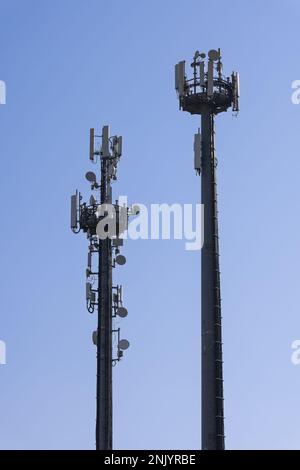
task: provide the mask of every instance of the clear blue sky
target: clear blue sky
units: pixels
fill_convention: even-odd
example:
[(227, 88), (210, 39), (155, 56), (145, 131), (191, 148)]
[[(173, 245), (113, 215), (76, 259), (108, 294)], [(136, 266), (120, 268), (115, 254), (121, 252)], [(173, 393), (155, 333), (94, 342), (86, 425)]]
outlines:
[[(69, 229), (69, 197), (76, 187), (89, 194), (83, 174), (91, 168), (88, 159), (88, 129), (109, 123), (113, 131), (124, 136), (124, 150), (114, 194), (127, 194), (131, 202), (198, 202), (201, 185), (193, 170), (193, 134), (198, 126), (198, 118), (179, 112), (173, 81), (173, 66), (178, 60), (191, 58), (194, 51), (222, 47), (225, 73), (238, 70), (241, 76), (241, 111), (237, 120), (230, 112), (217, 118), (217, 137), (220, 207), (222, 290), (224, 329), (226, 443), (228, 449), (300, 448), (300, 368), (291, 363), (290, 342), (300, 338), (299, 281), (299, 141), (300, 107), (291, 103), (291, 82), (300, 78), (299, 19), (299, 1), (230, 1), (200, 2), (116, 0), (0, 1), (0, 79), (7, 83), (7, 104), (0, 107), (1, 198), (2, 204), (0, 310), (0, 339), (7, 343), (7, 365), (0, 367), (0, 448), (5, 449), (92, 449), (94, 445), (95, 396), (95, 350), (90, 338), (96, 319), (85, 311), (84, 290), (87, 242), (82, 235), (75, 237)], [(123, 334), (132, 342), (124, 360), (114, 371), (114, 444), (116, 449), (197, 449), (200, 445), (200, 253), (185, 251), (183, 241), (127, 241), (124, 251), (129, 263), (118, 270), (116, 281), (123, 282), (129, 317), (123, 321)]]

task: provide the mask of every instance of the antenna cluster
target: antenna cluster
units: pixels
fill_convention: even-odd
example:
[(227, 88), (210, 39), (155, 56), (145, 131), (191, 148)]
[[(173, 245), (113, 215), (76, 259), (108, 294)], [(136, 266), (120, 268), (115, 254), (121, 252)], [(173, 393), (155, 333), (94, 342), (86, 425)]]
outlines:
[[(94, 129), (90, 129), (90, 160), (95, 164), (100, 158), (101, 174), (101, 181), (97, 181), (96, 173), (88, 171), (85, 176), (90, 185), (93, 192), (88, 203), (82, 201), (82, 195), (77, 191), (71, 198), (71, 229), (75, 234), (82, 230), (86, 234), (89, 241), (89, 249), (87, 258), (86, 279), (86, 305), (89, 313), (94, 313), (100, 305), (101, 289), (101, 270), (99, 264), (99, 260), (101, 256), (101, 242), (99, 238), (98, 224), (106, 218), (110, 222), (107, 237), (110, 241), (111, 268), (126, 264), (126, 257), (119, 252), (123, 244), (122, 234), (127, 229), (128, 223), (129, 207), (119, 206), (118, 201), (112, 204), (111, 182), (117, 179), (117, 168), (122, 152), (122, 136), (109, 137), (109, 126), (103, 126), (101, 136), (95, 135)], [(122, 286), (111, 287), (112, 305), (111, 318), (123, 318), (127, 316), (127, 311), (123, 304), (123, 294)], [(111, 333), (118, 335), (117, 349), (116, 353), (112, 359), (113, 365), (122, 358), (124, 350), (129, 347), (129, 341), (120, 339), (120, 329), (112, 329)], [(95, 149), (95, 141), (98, 137), (102, 139), (102, 144), (98, 150)], [(97, 346), (97, 331), (93, 331), (93, 343)]]
[(82, 194), (77, 191), (71, 198), (71, 228), (74, 233), (85, 232), (89, 243), (86, 272), (86, 305), (89, 313), (97, 312), (98, 323), (97, 330), (92, 333), (92, 341), (97, 348), (97, 402), (96, 425), (96, 450), (108, 450), (112, 448), (112, 367), (122, 359), (124, 351), (129, 348), (129, 341), (121, 337), (117, 321), (126, 317), (128, 313), (123, 303), (123, 289), (121, 285), (113, 286), (112, 279), (113, 269), (126, 263), (126, 258), (121, 252), (123, 244), (123, 234), (127, 230), (129, 215), (136, 215), (135, 209), (112, 201), (112, 182), (116, 180), (118, 164), (122, 154), (122, 136), (115, 136), (110, 137), (109, 126), (103, 126), (101, 135), (96, 135), (94, 129), (90, 129), (90, 140), (89, 157), (91, 162), (100, 166), (100, 172), (99, 179), (94, 171), (88, 171), (85, 176), (90, 185), (92, 193), (88, 202), (83, 202)]
[(233, 71), (230, 77), (225, 77), (222, 73), (223, 66), (221, 60), (221, 54), (220, 49), (216, 50), (213, 49), (208, 52), (208, 57), (206, 62), (206, 53), (195, 52), (191, 66), (193, 70), (193, 77), (188, 80), (185, 70), (185, 61), (180, 61), (175, 67), (175, 86), (179, 100), (179, 108), (192, 114), (201, 114), (201, 106), (209, 105), (215, 115), (232, 107), (233, 112), (239, 112), (239, 74)]

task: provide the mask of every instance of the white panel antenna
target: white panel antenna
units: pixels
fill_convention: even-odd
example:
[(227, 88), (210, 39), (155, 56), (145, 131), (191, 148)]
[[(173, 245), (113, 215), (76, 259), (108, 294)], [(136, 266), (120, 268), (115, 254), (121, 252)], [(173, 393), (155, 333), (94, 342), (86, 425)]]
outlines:
[(202, 142), (201, 138), (200, 129), (198, 129), (198, 133), (194, 135), (194, 167), (198, 174), (200, 174), (201, 170), (201, 166), (202, 148)]
[(86, 285), (86, 299), (89, 300), (90, 300), (91, 296), (91, 283), (87, 282)]
[(118, 291), (119, 295), (119, 301), (122, 306), (123, 300), (123, 287), (121, 284), (119, 287), (119, 293)]
[(240, 83), (239, 74), (240, 73), (236, 72), (236, 94), (238, 99), (240, 96)]
[(199, 65), (200, 81), (200, 86), (204, 86), (205, 84), (205, 62), (203, 61), (201, 61)]
[(92, 262), (92, 253), (90, 252), (88, 252), (87, 265), (90, 270), (91, 270)]
[(118, 153), (120, 157), (122, 154), (122, 147), (123, 145), (122, 140), (122, 136), (119, 136), (118, 139)]
[(89, 301), (94, 302), (96, 297), (94, 296), (96, 295), (95, 292), (92, 291), (92, 286), (90, 282), (87, 282), (86, 285), (86, 300), (91, 300)]
[(175, 88), (177, 91), (179, 96), (183, 96), (185, 92), (185, 61), (180, 61), (175, 67)]
[(234, 72), (232, 74), (233, 93), (233, 98), (232, 96), (233, 104), (233, 110), (237, 112), (239, 111), (239, 103), (240, 91), (239, 78), (239, 74)]
[(117, 137), (116, 135), (113, 140), (113, 148), (114, 156), (117, 157), (121, 157), (122, 153), (122, 136)]
[(107, 126), (103, 126), (102, 131), (102, 150), (101, 148), (102, 156), (104, 157), (108, 157), (110, 156), (109, 145), (109, 126), (105, 125)]
[(77, 229), (77, 225), (78, 221), (77, 219), (78, 201), (78, 193), (76, 190), (76, 194), (71, 196), (71, 229)]
[(208, 64), (207, 84), (207, 93), (210, 97), (211, 96), (213, 95), (213, 80), (214, 64), (213, 60), (209, 59)]
[(94, 152), (95, 154), (94, 149), (94, 128), (91, 128), (90, 131), (90, 153), (89, 151), (90, 156), (90, 160), (93, 161), (94, 159)]

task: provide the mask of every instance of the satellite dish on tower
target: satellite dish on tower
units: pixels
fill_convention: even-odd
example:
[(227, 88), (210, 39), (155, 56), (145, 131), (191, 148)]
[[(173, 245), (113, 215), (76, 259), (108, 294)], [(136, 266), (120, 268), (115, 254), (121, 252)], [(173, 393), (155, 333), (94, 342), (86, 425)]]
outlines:
[(121, 350), (126, 350), (128, 349), (130, 345), (129, 341), (125, 339), (121, 339), (118, 343), (118, 348)]
[(90, 172), (87, 172), (85, 176), (88, 181), (93, 183), (96, 182), (96, 176), (94, 172), (88, 171)]
[(124, 307), (119, 307), (116, 312), (116, 313), (119, 317), (124, 318), (128, 315), (128, 312), (126, 308)]
[(220, 58), (220, 54), (219, 51), (215, 50), (210, 50), (208, 53), (208, 57), (213, 61), (215, 61), (219, 59)]
[(122, 255), (117, 255), (115, 259), (116, 259), (116, 263), (120, 265), (124, 265), (126, 262), (126, 257)]

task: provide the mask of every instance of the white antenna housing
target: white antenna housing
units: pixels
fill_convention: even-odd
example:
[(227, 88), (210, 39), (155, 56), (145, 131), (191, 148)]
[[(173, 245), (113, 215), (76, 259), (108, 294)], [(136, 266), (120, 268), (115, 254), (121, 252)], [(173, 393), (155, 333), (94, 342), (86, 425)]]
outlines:
[(212, 96), (213, 94), (213, 77), (214, 67), (214, 63), (212, 59), (209, 59), (208, 64), (207, 83), (207, 94), (208, 96)]
[(91, 128), (90, 131), (90, 150), (89, 154), (90, 156), (90, 160), (93, 161), (94, 159), (94, 153), (95, 155), (94, 148), (94, 128)]
[(198, 129), (198, 133), (194, 135), (194, 167), (198, 174), (200, 174), (201, 170), (201, 166), (202, 148), (202, 143), (200, 129)]
[(107, 125), (102, 127), (102, 147), (101, 152), (103, 157), (105, 158), (110, 156), (109, 145), (109, 126)]
[(78, 192), (76, 189), (76, 194), (71, 196), (71, 229), (75, 230), (76, 228), (77, 230), (78, 221), (77, 217), (78, 207)]
[(184, 95), (185, 87), (185, 61), (180, 61), (179, 63), (175, 65), (175, 88), (177, 91), (179, 96), (183, 96)]

